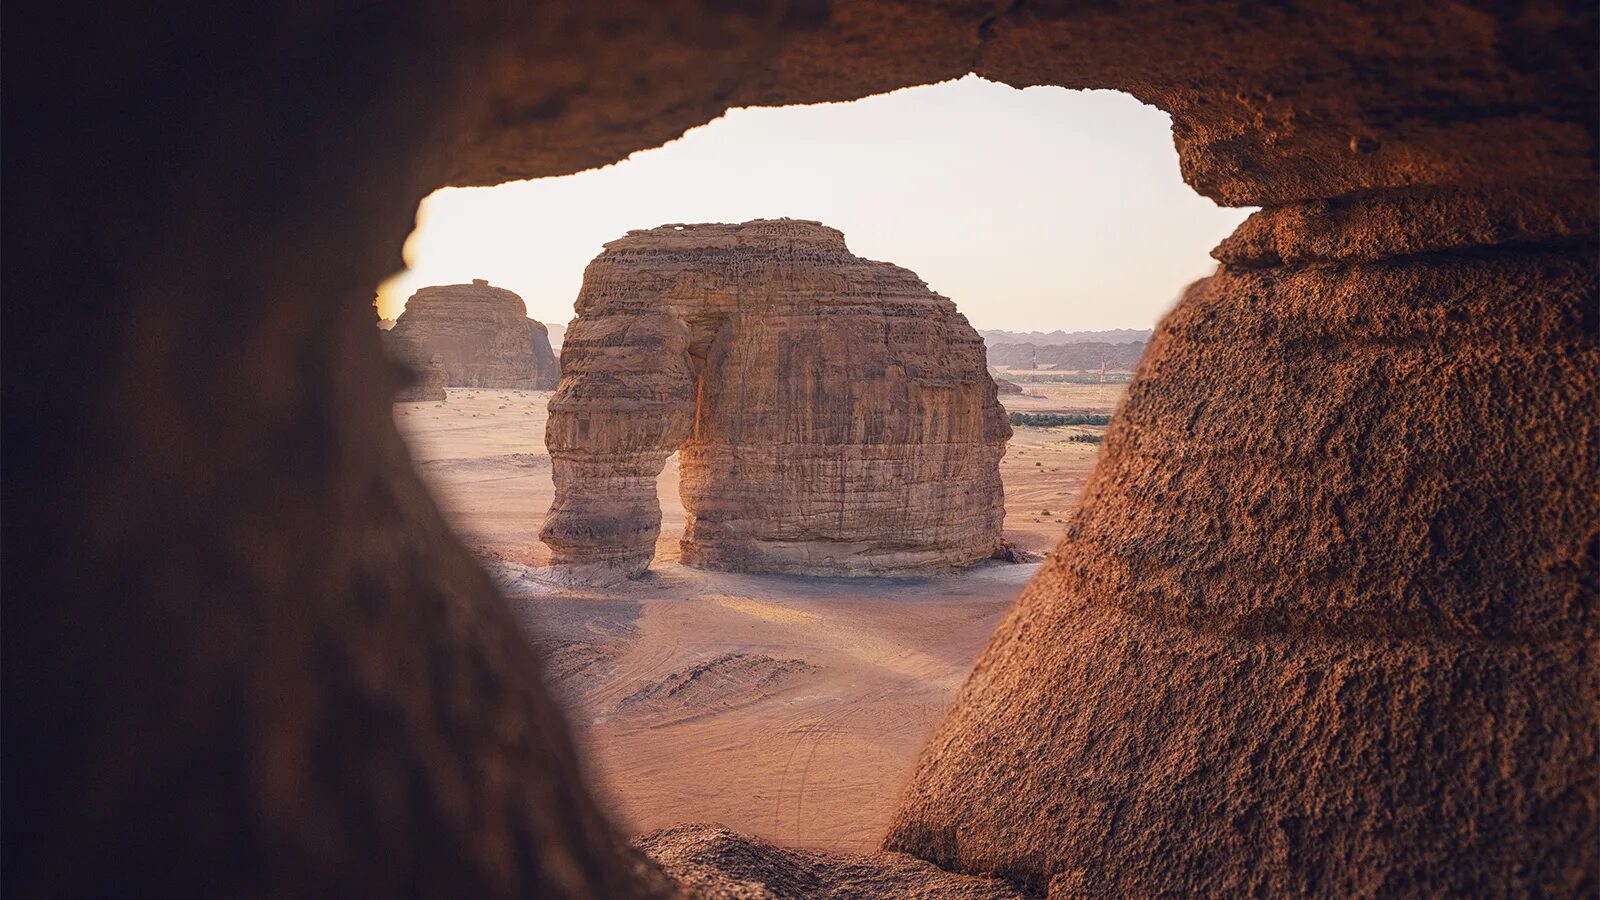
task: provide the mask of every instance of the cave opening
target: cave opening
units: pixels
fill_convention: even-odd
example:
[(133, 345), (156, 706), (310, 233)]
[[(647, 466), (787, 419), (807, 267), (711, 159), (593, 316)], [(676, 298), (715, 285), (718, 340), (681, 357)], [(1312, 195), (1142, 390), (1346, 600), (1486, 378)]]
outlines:
[[(376, 308), (388, 341), (424, 314), (444, 355), (492, 354), (524, 340), (461, 347), (433, 292), (510, 291), (560, 354), (562, 382), (482, 381), (463, 363), (428, 397), (401, 396), (393, 411), (416, 464), (458, 533), (496, 580), (551, 661), (552, 686), (572, 706), (622, 816), (639, 829), (707, 817), (748, 832), (822, 849), (867, 850), (881, 833), (916, 750), (1008, 602), (1061, 535), (1153, 325), (1181, 291), (1216, 266), (1207, 254), (1252, 210), (1220, 207), (1182, 183), (1167, 115), (1120, 92), (1010, 87), (971, 76), (845, 103), (734, 110), (668, 144), (599, 170), (484, 188), (442, 189), (424, 199), (404, 251), (408, 267), (379, 286)], [(408, 349), (424, 379), (439, 354)], [(748, 747), (713, 753), (731, 735)]]
[[(5, 889), (22, 896), (257, 895), (657, 897), (767, 892), (780, 896), (1592, 896), (1600, 879), (1596, 680), (1596, 196), (1595, 4), (1117, 3), (904, 4), (889, 0), (764, 4), (259, 5), (246, 16), (217, 5), (130, 11), (68, 3), (6, 10), (5, 345)], [(1169, 112), (1185, 182), (1220, 203), (1263, 207), (1216, 249), (1221, 266), (1162, 319), (1059, 551), (1021, 591), (927, 743), (874, 853), (811, 852), (713, 826), (684, 824), (642, 837), (613, 826), (590, 788), (592, 767), (538, 673), (544, 660), (579, 671), (596, 657), (579, 642), (533, 648), (497, 587), (437, 509), (393, 424), (394, 370), (373, 338), (371, 299), (429, 190), (577, 173), (662, 143), (734, 106), (835, 102), (972, 72), (1012, 84), (1120, 88)], [(751, 625), (796, 615), (731, 589), (706, 598)], [(615, 611), (614, 631), (632, 627), (634, 602), (596, 600), (539, 613)], [(916, 680), (945, 660), (921, 647), (887, 657)], [(737, 657), (685, 675), (709, 683), (752, 668)], [(672, 777), (673, 762), (644, 757), (642, 775)], [(637, 708), (662, 694), (641, 688), (616, 699)], [(812, 757), (780, 761), (813, 784)], [(773, 677), (804, 677), (774, 655)]]

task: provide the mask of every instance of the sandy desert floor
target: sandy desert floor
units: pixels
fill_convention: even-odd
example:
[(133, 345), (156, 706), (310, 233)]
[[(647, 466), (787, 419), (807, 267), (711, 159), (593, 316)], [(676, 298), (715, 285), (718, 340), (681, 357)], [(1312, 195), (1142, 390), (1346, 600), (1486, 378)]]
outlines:
[[(1038, 565), (988, 562), (962, 574), (906, 579), (843, 579), (710, 573), (678, 565), (677, 543), (683, 524), (674, 456), (659, 479), (664, 529), (651, 575), (618, 589), (587, 591), (551, 587), (536, 576), (549, 557), (537, 534), (554, 493), (543, 438), (548, 392), (451, 389), (447, 402), (395, 404), (394, 414), (418, 467), (461, 537), (503, 586), (530, 637), (543, 650), (551, 679), (596, 764), (591, 776), (627, 828), (640, 832), (675, 823), (707, 820), (798, 846), (861, 851), (875, 847), (923, 741), (950, 701), (1001, 615)], [(1007, 538), (1039, 554), (1050, 549), (1094, 462), (1098, 447), (1065, 439), (1090, 428), (1018, 428), (1001, 467), (1007, 495)], [(1030, 385), (1026, 396), (1002, 398), (1012, 410), (1113, 410), (1126, 386)]]

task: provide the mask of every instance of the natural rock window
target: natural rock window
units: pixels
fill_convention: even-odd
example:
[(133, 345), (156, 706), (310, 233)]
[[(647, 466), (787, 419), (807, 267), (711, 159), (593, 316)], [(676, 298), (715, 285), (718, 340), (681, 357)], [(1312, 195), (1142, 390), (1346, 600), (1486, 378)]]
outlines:
[(943, 572), (989, 558), (1002, 541), (1003, 499), (998, 464), (1011, 431), (985, 363), (983, 342), (950, 300), (932, 293), (910, 270), (850, 254), (841, 232), (814, 221), (781, 219), (726, 224), (676, 225), (631, 232), (590, 263), (564, 347), (562, 385), (553, 399), (546, 440), (554, 462), (556, 496), (542, 534), (560, 578), (598, 584), (642, 573), (655, 551), (660, 519), (655, 480), (668, 454), (682, 447), (683, 561), (690, 566), (820, 576)]

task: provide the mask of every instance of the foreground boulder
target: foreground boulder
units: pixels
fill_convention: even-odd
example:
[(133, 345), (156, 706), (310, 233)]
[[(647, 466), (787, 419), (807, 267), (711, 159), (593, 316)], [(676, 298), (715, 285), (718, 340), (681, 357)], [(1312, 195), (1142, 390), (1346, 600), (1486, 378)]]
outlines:
[(853, 576), (935, 571), (967, 566), (990, 556), (1000, 538), (1004, 499), (997, 465), (1011, 432), (985, 364), (983, 342), (950, 300), (934, 293), (909, 269), (855, 257), (839, 231), (811, 221), (780, 219), (733, 224), (675, 225), (631, 232), (590, 263), (564, 345), (563, 378), (552, 403), (546, 439), (554, 464), (556, 497), (542, 533), (561, 575), (598, 584), (643, 573), (654, 553), (661, 520), (655, 480), (669, 454), (680, 451), (681, 492), (686, 518), (681, 557), (686, 564), (722, 570)]
[(545, 325), (527, 317), (525, 304), (517, 294), (476, 278), (471, 284), (427, 286), (413, 294), (388, 334), (409, 342), (393, 344), (399, 351), (415, 353), (406, 360), (419, 370), (436, 361), (443, 372), (445, 385), (459, 387), (541, 390), (553, 389), (559, 378), (559, 363), (551, 350)]
[(1564, 192), (1410, 191), (1261, 210), (1215, 252), (1223, 268), (1193, 286), (1157, 329), (1063, 540), (1008, 614), (923, 755), (885, 845), (956, 871), (1001, 875), (1058, 896), (1592, 896), (1596, 784), (1595, 397), (1600, 388), (1593, 250), (1576, 244), (1595, 227), (1593, 201)]

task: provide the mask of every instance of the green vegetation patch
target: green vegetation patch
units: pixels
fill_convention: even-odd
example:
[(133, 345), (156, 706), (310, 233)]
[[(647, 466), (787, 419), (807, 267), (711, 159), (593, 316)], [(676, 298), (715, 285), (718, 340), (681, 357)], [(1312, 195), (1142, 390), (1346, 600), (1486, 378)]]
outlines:
[(1074, 426), (1106, 426), (1112, 417), (1108, 415), (1086, 414), (1031, 413), (1011, 412), (1008, 417), (1011, 425), (1016, 426), (1045, 427)]

